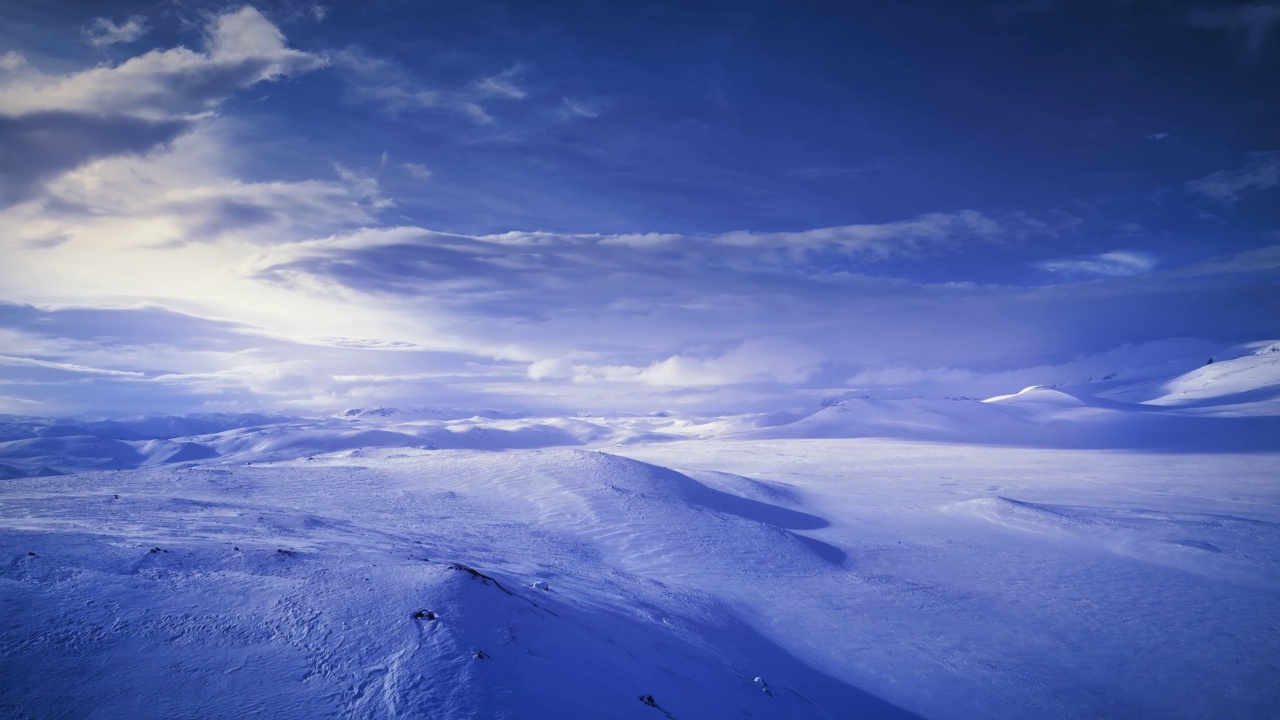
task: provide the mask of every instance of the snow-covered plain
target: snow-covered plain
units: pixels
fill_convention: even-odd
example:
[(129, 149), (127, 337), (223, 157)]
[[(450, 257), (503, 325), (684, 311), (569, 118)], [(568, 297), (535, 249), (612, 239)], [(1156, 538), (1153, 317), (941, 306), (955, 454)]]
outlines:
[(669, 416), (508, 418), (379, 409), (319, 420), (264, 416), (212, 416), (101, 422), (7, 417), (0, 448), (0, 716), (22, 718), (322, 717), (427, 718), (1277, 717), (1280, 711), (1280, 344), (1256, 342), (1175, 377), (1031, 389), (988, 400), (839, 398), (805, 411), (723, 418)]

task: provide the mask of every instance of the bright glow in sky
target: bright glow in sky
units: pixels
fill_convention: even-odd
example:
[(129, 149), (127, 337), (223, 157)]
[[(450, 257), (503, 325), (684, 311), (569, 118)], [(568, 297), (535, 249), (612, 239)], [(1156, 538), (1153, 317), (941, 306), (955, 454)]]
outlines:
[(0, 9), (0, 412), (35, 414), (284, 410), (303, 413), (381, 404), (547, 411), (738, 410), (785, 407), (840, 394), (992, 394), (1210, 352), (1225, 344), (1280, 336), (1280, 3), (924, 2), (855, 4), (841, 10), (801, 3), (406, 3), (18, 2)]

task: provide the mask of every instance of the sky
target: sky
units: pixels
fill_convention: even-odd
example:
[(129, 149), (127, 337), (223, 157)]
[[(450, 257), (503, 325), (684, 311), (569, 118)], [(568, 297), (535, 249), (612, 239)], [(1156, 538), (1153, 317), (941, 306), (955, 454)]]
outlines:
[(1233, 343), (1280, 337), (1280, 2), (1121, 0), (973, 2), (443, 2), (266, 0), (250, 5), (199, 0), (88, 2), (17, 0), (0, 4), (0, 412), (30, 415), (113, 415), (271, 410), (313, 415), (366, 406), (471, 408), (512, 412), (742, 412), (797, 407), (843, 396), (984, 396), (1206, 355)]

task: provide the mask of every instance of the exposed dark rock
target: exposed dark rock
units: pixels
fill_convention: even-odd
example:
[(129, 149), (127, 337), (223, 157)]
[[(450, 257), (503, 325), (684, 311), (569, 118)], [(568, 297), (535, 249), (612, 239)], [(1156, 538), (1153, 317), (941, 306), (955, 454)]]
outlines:
[(501, 590), (508, 595), (514, 595), (514, 593), (504, 587), (495, 579), (461, 563), (451, 563), (448, 567), (451, 569), (465, 572), (469, 574), (472, 578), (481, 580), (482, 583), (487, 585), (491, 582), (494, 586)]

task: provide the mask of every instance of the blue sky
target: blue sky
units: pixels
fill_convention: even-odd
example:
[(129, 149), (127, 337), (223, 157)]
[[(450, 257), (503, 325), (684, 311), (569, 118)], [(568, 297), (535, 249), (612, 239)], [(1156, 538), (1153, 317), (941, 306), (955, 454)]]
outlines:
[(1280, 337), (1280, 2), (1034, 1), (980, 3), (390, 2), (169, 2), (9, 2), (0, 9), (0, 413), (38, 414), (286, 410), (304, 413), (380, 404), (550, 411), (748, 410), (803, 404), (842, 393), (985, 395), (1205, 354), (1227, 343)]

